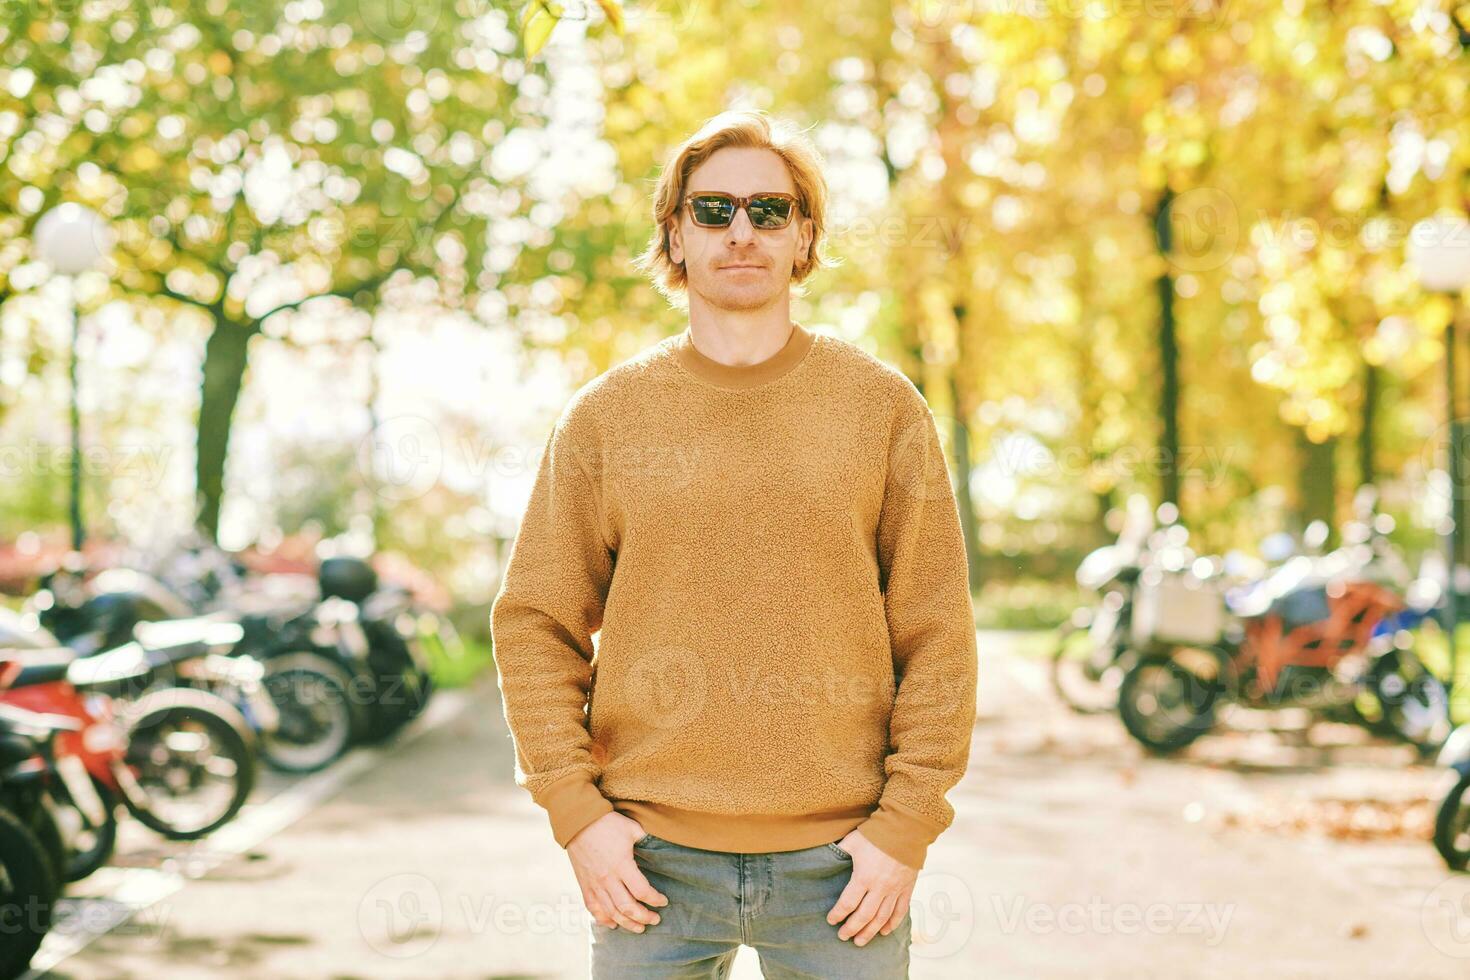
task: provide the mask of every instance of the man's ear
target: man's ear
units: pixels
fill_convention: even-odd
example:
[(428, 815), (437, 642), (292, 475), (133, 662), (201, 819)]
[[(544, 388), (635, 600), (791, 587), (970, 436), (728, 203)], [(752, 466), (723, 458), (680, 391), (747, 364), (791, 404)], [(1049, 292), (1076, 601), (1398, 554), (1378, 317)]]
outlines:
[(683, 263), (683, 249), (682, 242), (679, 237), (679, 230), (677, 224), (670, 224), (666, 233), (668, 242), (668, 254), (672, 264), (679, 265)]
[(814, 235), (813, 228), (814, 224), (811, 218), (804, 218), (801, 223), (801, 232), (798, 245), (798, 254), (802, 262), (807, 262), (810, 258), (811, 246)]

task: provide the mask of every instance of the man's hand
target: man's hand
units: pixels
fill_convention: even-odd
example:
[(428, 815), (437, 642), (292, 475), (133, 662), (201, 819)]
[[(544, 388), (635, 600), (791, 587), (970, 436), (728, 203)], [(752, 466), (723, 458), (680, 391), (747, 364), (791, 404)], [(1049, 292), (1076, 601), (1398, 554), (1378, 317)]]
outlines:
[(856, 937), (854, 945), (863, 946), (876, 934), (888, 935), (899, 925), (909, 910), (909, 905), (919, 871), (892, 858), (854, 830), (838, 842), (838, 846), (853, 857), (853, 869), (849, 882), (826, 918), (830, 925), (844, 922), (837, 935), (842, 941)]
[(645, 925), (658, 924), (660, 917), (644, 905), (668, 905), (667, 897), (655, 890), (637, 866), (633, 856), (633, 845), (646, 834), (636, 821), (616, 812), (609, 812), (578, 832), (569, 842), (567, 850), (582, 892), (584, 903), (596, 922), (611, 928), (622, 926), (636, 933), (643, 933)]

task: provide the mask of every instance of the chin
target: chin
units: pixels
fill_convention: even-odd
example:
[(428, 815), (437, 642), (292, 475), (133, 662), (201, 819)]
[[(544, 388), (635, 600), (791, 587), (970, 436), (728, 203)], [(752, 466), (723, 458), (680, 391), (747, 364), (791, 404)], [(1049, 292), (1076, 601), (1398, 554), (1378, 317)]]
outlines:
[(776, 290), (770, 289), (767, 283), (752, 283), (744, 288), (730, 288), (729, 284), (714, 284), (716, 288), (706, 289), (697, 289), (712, 305), (726, 309), (753, 309), (769, 305), (780, 293)]
[(709, 297), (711, 304), (722, 309), (735, 310), (757, 309), (770, 305), (775, 296), (764, 291), (734, 291), (723, 293), (716, 293)]

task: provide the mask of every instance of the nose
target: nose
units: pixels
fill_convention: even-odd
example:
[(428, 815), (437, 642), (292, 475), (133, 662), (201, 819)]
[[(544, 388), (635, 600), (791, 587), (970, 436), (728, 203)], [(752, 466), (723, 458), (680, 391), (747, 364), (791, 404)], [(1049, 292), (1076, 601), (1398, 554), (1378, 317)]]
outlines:
[(754, 240), (754, 229), (750, 222), (749, 216), (745, 208), (740, 208), (736, 212), (727, 230), (727, 243), (734, 244), (749, 242)]

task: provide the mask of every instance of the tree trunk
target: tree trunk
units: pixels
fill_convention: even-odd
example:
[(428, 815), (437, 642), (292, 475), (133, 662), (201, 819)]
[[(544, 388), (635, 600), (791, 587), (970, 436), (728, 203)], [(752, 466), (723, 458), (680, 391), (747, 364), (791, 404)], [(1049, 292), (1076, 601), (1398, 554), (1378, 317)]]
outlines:
[(206, 342), (196, 449), (196, 524), (213, 539), (217, 539), (222, 501), (224, 476), (232, 418), (242, 386), (247, 363), (248, 344), (259, 328), (217, 317), (214, 328)]
[(923, 333), (920, 323), (921, 312), (919, 302), (907, 302), (903, 329), (904, 343), (904, 355), (911, 370), (910, 376), (921, 396), (926, 396), (926, 375), (923, 351)]
[(1165, 266), (1156, 283), (1160, 307), (1158, 342), (1161, 372), (1160, 410), (1161, 426), (1159, 447), (1161, 500), (1174, 503), (1183, 515), (1178, 461), (1180, 456), (1179, 415), (1179, 352), (1176, 331), (1174, 281), (1167, 262), (1172, 249), (1170, 218), (1173, 196), (1172, 188), (1165, 186), (1152, 217), (1158, 253), (1165, 259)]
[[(980, 544), (974, 505), (970, 489), (970, 476), (974, 468), (969, 438), (967, 405), (969, 400), (963, 393), (957, 372), (951, 372), (951, 395), (954, 412), (952, 433), (956, 471), (956, 494), (963, 538), (966, 549), (970, 588), (973, 592), (981, 583), (980, 562)], [(958, 308), (956, 313), (963, 317), (963, 308)]]
[(1335, 476), (1336, 437), (1321, 443), (1312, 442), (1300, 428), (1295, 429), (1298, 448), (1298, 525), (1304, 529), (1310, 522), (1321, 519), (1327, 523), (1332, 532), (1328, 539), (1330, 543), (1337, 540), (1335, 514), (1336, 495)]
[(1363, 386), (1358, 444), (1359, 486), (1372, 484), (1376, 481), (1374, 432), (1378, 407), (1380, 386), (1380, 369), (1373, 364), (1364, 362)]

